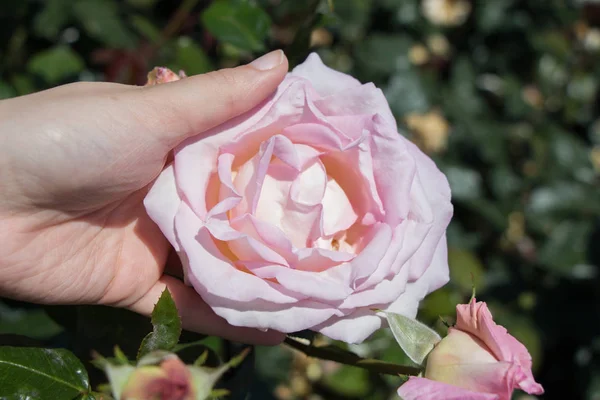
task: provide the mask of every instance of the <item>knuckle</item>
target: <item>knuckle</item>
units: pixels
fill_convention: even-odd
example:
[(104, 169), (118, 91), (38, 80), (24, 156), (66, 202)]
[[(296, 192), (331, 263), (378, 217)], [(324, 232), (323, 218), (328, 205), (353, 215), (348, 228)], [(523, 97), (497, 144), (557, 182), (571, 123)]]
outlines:
[(218, 97), (222, 105), (229, 110), (239, 110), (247, 93), (241, 80), (238, 74), (236, 74), (232, 69), (225, 69), (212, 72), (209, 75), (213, 81), (214, 89), (214, 93), (218, 94)]
[(214, 82), (217, 87), (224, 85), (225, 86), (238, 86), (240, 83), (238, 76), (232, 69), (223, 69), (221, 70), (214, 71), (208, 74)]

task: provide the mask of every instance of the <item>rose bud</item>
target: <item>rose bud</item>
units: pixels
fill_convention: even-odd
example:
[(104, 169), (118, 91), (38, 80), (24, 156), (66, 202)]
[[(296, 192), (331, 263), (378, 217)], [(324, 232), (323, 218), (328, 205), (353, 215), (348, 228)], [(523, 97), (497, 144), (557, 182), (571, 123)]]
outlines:
[(140, 367), (135, 370), (129, 378), (121, 394), (121, 400), (143, 400), (150, 399), (173, 400), (196, 400), (190, 372), (185, 365), (179, 358), (174, 357), (163, 360), (158, 366), (150, 365)]
[(532, 372), (532, 359), (525, 346), (507, 332), (505, 328), (494, 323), (492, 316), (484, 302), (476, 302), (474, 298), (469, 304), (457, 305), (457, 324), (449, 330), (448, 335), (440, 341), (428, 356), (424, 377), (413, 377), (398, 389), (398, 393), (403, 400), (493, 400), (510, 400), (514, 389), (520, 389), (530, 394), (540, 394), (544, 392), (542, 386), (535, 382)]

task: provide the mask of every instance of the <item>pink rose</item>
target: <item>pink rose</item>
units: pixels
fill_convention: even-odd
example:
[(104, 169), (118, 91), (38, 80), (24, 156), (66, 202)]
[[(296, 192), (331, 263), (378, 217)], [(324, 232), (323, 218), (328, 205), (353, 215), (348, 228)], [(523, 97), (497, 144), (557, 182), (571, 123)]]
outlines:
[(452, 214), (449, 186), (445, 177), (428, 157), (398, 133), (396, 123), (382, 92), (372, 84), (363, 85), (352, 77), (327, 68), (315, 53), (289, 74), (270, 99), (246, 114), (184, 143), (176, 149), (173, 163), (163, 171), (145, 200), (147, 211), (179, 253), (183, 261), (187, 281), (217, 313), (233, 325), (292, 332), (311, 329), (345, 342), (360, 342), (383, 325), (382, 319), (372, 311), (374, 307), (414, 317), (419, 300), (448, 281), (447, 251), (445, 231)]
[(501, 326), (495, 324), (485, 302), (473, 300), (471, 304), (457, 305), (457, 321), (455, 326), (449, 329), (448, 335), (437, 344), (428, 357), (424, 378), (414, 377), (399, 388), (398, 393), (403, 400), (509, 400), (514, 389), (520, 389), (530, 394), (540, 394), (544, 392), (542, 386), (535, 382), (532, 372), (532, 361), (527, 349)]

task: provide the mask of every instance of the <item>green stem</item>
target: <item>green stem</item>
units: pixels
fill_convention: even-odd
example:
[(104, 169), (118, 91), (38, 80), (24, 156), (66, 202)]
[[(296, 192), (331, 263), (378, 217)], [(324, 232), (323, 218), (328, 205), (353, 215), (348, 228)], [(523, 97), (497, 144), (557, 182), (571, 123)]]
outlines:
[(345, 351), (341, 349), (334, 349), (326, 347), (317, 347), (305, 344), (288, 336), (284, 342), (289, 346), (305, 354), (310, 357), (334, 361), (343, 364), (358, 367), (382, 374), (393, 375), (418, 375), (422, 372), (420, 368), (416, 367), (395, 364), (372, 359), (366, 359), (350, 352)]

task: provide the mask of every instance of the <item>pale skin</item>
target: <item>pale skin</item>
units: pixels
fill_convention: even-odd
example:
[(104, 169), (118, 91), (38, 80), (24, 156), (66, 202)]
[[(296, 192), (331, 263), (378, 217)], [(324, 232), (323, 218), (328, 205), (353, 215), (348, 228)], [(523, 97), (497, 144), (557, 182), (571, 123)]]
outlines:
[(231, 326), (212, 312), (197, 293), (178, 279), (165, 273), (165, 266), (177, 260), (169, 256), (170, 246), (158, 228), (147, 216), (142, 201), (148, 189), (164, 167), (171, 150), (188, 137), (197, 135), (250, 109), (272, 94), (287, 72), (288, 62), (282, 52), (272, 52), (258, 64), (218, 71), (152, 87), (139, 87), (108, 83), (76, 83), (18, 98), (0, 101), (0, 296), (44, 304), (98, 304), (126, 308), (148, 316), (163, 290), (167, 287), (173, 295), (185, 329), (248, 343), (275, 344), (283, 340), (283, 333)]

